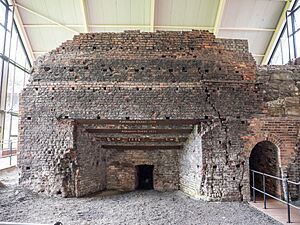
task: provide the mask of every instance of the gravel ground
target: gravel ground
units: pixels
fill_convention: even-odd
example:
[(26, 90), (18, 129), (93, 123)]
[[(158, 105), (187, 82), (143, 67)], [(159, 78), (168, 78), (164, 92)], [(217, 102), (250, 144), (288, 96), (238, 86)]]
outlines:
[(131, 225), (136, 224), (140, 225), (153, 224), (178, 224), (183, 225), (202, 224), (250, 224), (281, 224), (251, 207), (247, 203), (227, 202), (206, 202), (194, 200), (186, 196), (180, 192), (171, 192), (163, 193), (155, 191), (138, 191), (120, 194), (116, 193), (109, 193), (82, 198), (51, 198), (23, 190), (10, 180), (4, 188), (0, 188), (0, 221), (11, 222), (27, 222), (51, 224), (58, 221), (62, 222), (65, 225), (82, 225), (80, 224), (94, 225), (99, 224), (112, 225), (126, 224)]

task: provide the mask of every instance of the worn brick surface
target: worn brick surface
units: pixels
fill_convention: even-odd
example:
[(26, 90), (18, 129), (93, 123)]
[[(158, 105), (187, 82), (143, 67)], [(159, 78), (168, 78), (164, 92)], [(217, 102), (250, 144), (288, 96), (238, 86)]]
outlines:
[[(32, 70), (30, 85), (22, 92), (20, 103), (20, 152), (19, 163), (21, 171), (20, 183), (36, 191), (45, 192), (50, 195), (80, 196), (106, 189), (134, 190), (135, 186), (135, 166), (141, 164), (154, 164), (154, 188), (160, 190), (181, 189), (195, 197), (211, 200), (249, 200), (249, 154), (257, 142), (270, 138), (276, 146), (284, 144), (285, 148), (279, 147), (282, 156), (281, 162), (287, 169), (292, 159), (296, 164), (295, 149), (299, 127), (299, 100), (297, 92), (299, 87), (293, 76), (298, 74), (295, 68), (268, 67), (256, 68), (255, 61), (249, 52), (246, 41), (217, 39), (210, 33), (205, 31), (141, 33), (137, 31), (119, 33), (101, 33), (77, 35), (51, 52), (37, 59)], [(122, 150), (104, 148), (104, 138), (88, 132), (88, 129), (130, 129), (129, 126), (107, 124), (101, 126), (91, 123), (78, 123), (79, 120), (103, 120), (153, 120), (200, 119), (204, 121), (196, 125), (181, 149)], [(150, 138), (147, 134), (136, 135), (114, 134), (116, 138), (123, 138), (127, 145), (140, 145), (140, 142), (127, 143), (130, 138)], [(140, 125), (135, 129), (174, 129), (187, 127), (175, 124), (171, 126), (162, 126)], [(169, 138), (172, 136), (155, 134), (154, 138)], [(283, 121), (284, 125), (274, 130), (278, 121)], [(162, 145), (173, 146), (169, 143), (162, 141)]]

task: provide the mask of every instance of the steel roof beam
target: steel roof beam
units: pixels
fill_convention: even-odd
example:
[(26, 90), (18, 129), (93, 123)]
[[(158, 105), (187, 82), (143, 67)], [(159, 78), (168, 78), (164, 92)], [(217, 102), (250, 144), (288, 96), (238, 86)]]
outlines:
[(70, 31), (78, 34), (79, 32), (58, 22), (48, 17), (43, 15), (28, 8), (19, 4), (20, 3), (15, 3), (15, 5), (29, 12), (46, 20), (52, 23), (57, 25), (57, 26), (61, 27)]
[(84, 31), (87, 33), (89, 32), (88, 19), (87, 4), (86, 0), (82, 0), (80, 2), (81, 4), (81, 8), (83, 16), (84, 27)]
[(156, 0), (151, 0), (151, 5), (150, 20), (150, 32), (154, 32), (155, 28), (155, 6)]
[(18, 29), (21, 39), (23, 42), (26, 53), (27, 52), (29, 59), (31, 63), (32, 64), (35, 59), (35, 58), (31, 44), (29, 40), (28, 35), (24, 27), (23, 21), (22, 20), (17, 6), (16, 5), (15, 1), (12, 2), (12, 3), (14, 6), (14, 20)]
[[(101, 28), (150, 28), (152, 27), (148, 25), (141, 25), (121, 24), (89, 24), (88, 27)], [(240, 27), (219, 27), (219, 30), (240, 31), (254, 31), (269, 32), (273, 32), (276, 30), (273, 28), (260, 28)], [(211, 30), (215, 28), (213, 27), (191, 26), (161, 26), (157, 25), (159, 26), (154, 26), (154, 30), (155, 28), (168, 29), (196, 29)], [(58, 25), (52, 24), (24, 24), (24, 27), (32, 28), (49, 27), (49, 28), (54, 27), (59, 27)], [(84, 27), (83, 25), (79, 24), (65, 24), (65, 26), (70, 27)]]
[(216, 37), (218, 34), (221, 23), (225, 7), (226, 3), (226, 0), (219, 0), (219, 3), (217, 12), (214, 25), (213, 32), (215, 35)]

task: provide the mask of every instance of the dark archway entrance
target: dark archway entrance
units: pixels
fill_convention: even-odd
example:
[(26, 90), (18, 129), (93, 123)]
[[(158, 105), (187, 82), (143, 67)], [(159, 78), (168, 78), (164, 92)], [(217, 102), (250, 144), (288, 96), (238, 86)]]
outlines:
[(136, 177), (137, 181), (136, 189), (141, 189), (146, 190), (153, 189), (153, 172), (154, 166), (152, 165), (138, 165), (137, 167), (136, 165), (137, 179)]
[[(262, 141), (255, 145), (255, 146), (252, 150), (249, 161), (250, 170), (255, 170), (264, 173), (279, 177), (281, 176), (279, 164), (278, 159), (278, 149), (272, 142), (266, 141)], [(266, 192), (275, 196), (280, 197), (281, 195), (281, 182), (273, 178), (265, 177)], [(255, 177), (255, 187), (263, 191), (263, 179), (262, 175), (256, 174)], [(250, 179), (251, 187), (253, 184), (253, 179), (251, 171), (250, 173)], [(251, 193), (252, 195), (252, 190)]]

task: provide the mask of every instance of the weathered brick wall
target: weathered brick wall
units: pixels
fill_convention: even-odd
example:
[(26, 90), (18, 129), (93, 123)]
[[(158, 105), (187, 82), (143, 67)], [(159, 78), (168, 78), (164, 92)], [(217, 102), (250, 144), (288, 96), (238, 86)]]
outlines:
[(76, 196), (81, 196), (97, 192), (106, 189), (106, 150), (102, 148), (100, 143), (94, 139), (92, 135), (86, 132), (85, 131), (85, 127), (81, 125), (76, 126), (76, 132), (74, 138), (76, 141), (76, 148), (77, 152), (76, 163), (76, 168), (75, 175), (74, 179), (76, 183), (75, 187), (76, 189)]
[(154, 150), (109, 150), (107, 153), (107, 189), (127, 190), (134, 190), (137, 186), (137, 182), (136, 178), (137, 172), (135, 166), (142, 165), (154, 165), (153, 177), (153, 181), (154, 189), (161, 191), (179, 190), (178, 171), (178, 155), (180, 150), (162, 150), (156, 149)]
[(203, 176), (202, 172), (203, 170), (202, 141), (201, 134), (198, 133), (199, 126), (195, 126), (193, 131), (186, 142), (179, 156), (179, 173), (180, 189), (186, 193), (195, 197), (200, 197), (201, 193), (200, 194), (201, 186), (200, 188), (201, 182)]
[[(300, 165), (300, 143), (298, 140), (298, 144), (297, 142), (295, 150), (295, 155), (292, 159), (288, 167), (288, 172), (287, 172), (289, 179), (295, 182), (300, 182), (300, 169), (299, 171)], [(289, 188), (291, 191), (291, 199), (294, 200), (299, 200), (300, 191), (300, 187), (299, 185), (291, 184), (290, 183)], [(299, 141), (299, 136), (298, 139)]]
[[(32, 189), (54, 195), (60, 193), (64, 196), (79, 196), (107, 188), (133, 188), (134, 165), (143, 161), (154, 164), (155, 180), (154, 186), (161, 190), (174, 189), (181, 183), (189, 193), (196, 193), (206, 199), (219, 200), (242, 200), (249, 199), (249, 171), (248, 158), (252, 141), (256, 139), (256, 134), (249, 133), (256, 115), (267, 111), (263, 101), (266, 94), (263, 90), (268, 87), (262, 86), (256, 78), (256, 66), (245, 41), (216, 39), (213, 35), (205, 31), (140, 33), (136, 31), (120, 33), (83, 34), (75, 36), (73, 40), (64, 43), (56, 49), (38, 59), (33, 68), (30, 85), (22, 92), (20, 107), (20, 154), (19, 161), (21, 172), (20, 183)], [(101, 141), (96, 142), (91, 134), (87, 134), (86, 127), (75, 121), (80, 120), (112, 119), (149, 120), (201, 119), (206, 121), (198, 125), (198, 133), (188, 141), (182, 150), (165, 150), (153, 149), (151, 153), (143, 150), (103, 150)], [(269, 76), (268, 68), (260, 73), (260, 77)], [(201, 138), (202, 148), (195, 147), (197, 139)], [(114, 178), (115, 173), (123, 175), (119, 180)], [(174, 172), (173, 177), (169, 177), (169, 171)], [(274, 87), (274, 94), (279, 87)], [(92, 177), (97, 177), (94, 183)], [(187, 173), (190, 167), (191, 174)], [(197, 151), (194, 156), (193, 149)]]
[[(257, 70), (257, 91), (263, 100), (263, 110), (261, 114), (257, 115), (250, 121), (249, 128), (249, 133), (244, 137), (246, 141), (245, 146), (245, 153), (249, 157), (252, 150), (256, 144), (262, 141), (269, 141), (276, 145), (278, 153), (277, 158), (279, 165), (279, 169), (283, 177), (288, 177), (292, 180), (296, 181), (299, 179), (296, 171), (299, 170), (299, 164), (297, 164), (297, 155), (299, 155), (299, 150), (296, 146), (299, 141), (300, 119), (299, 89), (300, 87), (300, 67), (287, 65), (285, 66), (260, 66)], [(299, 194), (298, 187), (291, 185), (290, 190), (293, 198), (298, 198)], [(277, 189), (282, 189), (282, 184), (281, 187), (277, 187)]]

